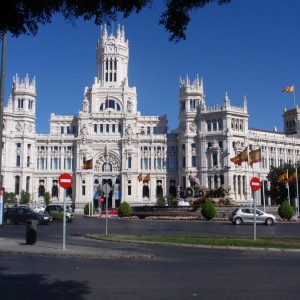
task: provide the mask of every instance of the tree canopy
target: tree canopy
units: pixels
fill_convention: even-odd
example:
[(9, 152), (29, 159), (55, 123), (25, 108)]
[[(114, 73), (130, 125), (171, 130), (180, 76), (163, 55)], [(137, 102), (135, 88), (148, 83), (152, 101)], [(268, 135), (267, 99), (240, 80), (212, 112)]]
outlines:
[[(86, 1), (80, 0), (2, 0), (0, 3), (0, 37), (2, 38), (5, 33), (9, 33), (17, 37), (24, 34), (31, 35), (35, 35), (38, 31), (40, 25), (50, 24), (55, 14), (62, 14), (65, 20), (73, 22), (78, 18), (82, 17), (85, 20), (92, 20), (96, 25), (100, 25), (104, 23), (110, 24), (112, 21), (116, 21), (118, 16), (126, 18), (134, 13), (138, 13), (143, 9), (154, 5), (153, 0), (90, 0)], [(219, 5), (228, 3), (232, 0), (166, 0), (166, 6), (160, 17), (159, 24), (163, 25), (170, 36), (169, 41), (177, 41), (186, 39), (185, 32), (190, 21), (190, 13), (193, 11), (203, 7), (210, 3), (215, 2)]]

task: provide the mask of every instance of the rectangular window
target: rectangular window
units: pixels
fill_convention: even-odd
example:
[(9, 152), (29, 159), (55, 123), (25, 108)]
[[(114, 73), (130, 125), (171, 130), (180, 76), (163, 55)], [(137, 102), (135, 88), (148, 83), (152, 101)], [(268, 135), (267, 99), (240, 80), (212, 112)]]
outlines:
[(20, 167), (20, 155), (17, 155), (16, 158), (16, 167)]
[(65, 127), (61, 126), (61, 134), (64, 134), (64, 128)]
[(211, 123), (209, 121), (207, 124), (207, 130), (210, 131), (212, 130)]
[(181, 110), (184, 111), (185, 111), (185, 101), (181, 101)]
[(129, 158), (128, 156), (128, 169), (131, 169), (131, 165), (132, 161), (131, 155)]
[(217, 129), (217, 122), (215, 121), (213, 121), (213, 131), (216, 131)]
[(112, 132), (115, 133), (115, 124), (112, 124)]
[(196, 167), (196, 156), (192, 156), (192, 167)]
[(103, 124), (100, 124), (100, 132), (103, 133)]
[(94, 124), (94, 133), (97, 133), (97, 124)]
[(106, 124), (106, 132), (109, 133), (109, 124)]
[(186, 166), (185, 156), (183, 156), (182, 161), (183, 168), (187, 167)]
[(217, 153), (213, 153), (213, 166), (218, 166), (218, 157)]
[(218, 124), (219, 130), (223, 130), (223, 125), (222, 120), (218, 120)]

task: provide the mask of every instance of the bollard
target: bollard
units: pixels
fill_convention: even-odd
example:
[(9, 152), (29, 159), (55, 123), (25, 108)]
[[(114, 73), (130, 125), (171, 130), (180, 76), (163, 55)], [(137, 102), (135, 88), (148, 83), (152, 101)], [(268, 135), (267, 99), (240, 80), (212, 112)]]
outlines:
[(26, 244), (28, 245), (32, 245), (36, 243), (37, 237), (37, 221), (33, 220), (29, 220), (28, 222), (27, 220), (26, 233)]

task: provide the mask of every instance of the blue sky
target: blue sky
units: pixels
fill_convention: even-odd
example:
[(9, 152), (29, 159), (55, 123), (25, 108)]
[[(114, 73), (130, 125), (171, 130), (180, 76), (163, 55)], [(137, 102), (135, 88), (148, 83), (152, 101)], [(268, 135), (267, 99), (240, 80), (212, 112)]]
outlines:
[[(179, 81), (180, 77), (185, 78), (187, 73), (192, 80), (198, 75), (203, 78), (207, 106), (222, 104), (226, 90), (233, 106), (242, 106), (244, 95), (248, 100), (249, 126), (272, 131), (275, 125), (279, 132), (283, 130), (282, 116), (284, 108), (292, 108), (294, 104), (294, 95), (281, 93), (282, 89), (291, 84), (295, 85), (295, 102), (300, 104), (300, 0), (232, 0), (231, 4), (220, 6), (212, 4), (191, 14), (192, 20), (189, 25), (187, 33), (187, 40), (178, 43), (170, 42), (163, 26), (158, 25), (162, 0), (154, 0), (155, 8), (145, 8), (141, 14), (130, 16), (127, 20), (119, 19), (118, 23), (125, 26), (125, 34), (130, 46), (129, 71), (129, 85), (137, 87), (138, 101), (138, 109), (142, 115), (160, 115), (167, 114), (169, 121), (169, 129), (175, 129), (178, 125), (178, 107)], [(35, 37), (27, 36), (16, 38), (8, 36), (7, 46), (5, 106), (11, 91), (12, 79), (17, 72), (22, 79), (28, 72), (30, 78), (36, 75), (37, 87), (37, 133), (49, 133), (49, 121), (51, 112), (60, 115), (76, 115), (82, 106), (83, 94), (85, 86), (91, 86), (96, 72), (96, 64), (95, 55), (96, 43), (100, 36), (100, 29), (90, 21), (77, 21), (75, 27), (67, 23), (57, 15), (51, 25), (42, 26)], [(116, 30), (117, 22), (107, 30)]]

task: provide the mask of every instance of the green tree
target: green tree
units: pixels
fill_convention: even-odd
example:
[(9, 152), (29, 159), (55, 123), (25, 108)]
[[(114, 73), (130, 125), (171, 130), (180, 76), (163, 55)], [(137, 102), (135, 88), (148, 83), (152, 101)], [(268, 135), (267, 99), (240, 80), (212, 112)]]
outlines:
[(165, 198), (166, 197), (160, 196), (158, 198), (157, 196), (156, 203), (158, 206), (166, 206), (167, 202)]
[(17, 204), (17, 198), (15, 193), (9, 192), (11, 193), (5, 192), (3, 197), (3, 201), (5, 205), (12, 205)]
[(291, 220), (291, 218), (295, 215), (295, 211), (293, 207), (291, 206), (287, 200), (284, 200), (281, 204), (278, 209), (278, 213), (281, 218), (285, 220)]
[(49, 205), (50, 203), (50, 201), (51, 197), (49, 192), (45, 192), (44, 197), (44, 201), (45, 205)]
[(207, 199), (203, 205), (201, 211), (202, 217), (203, 215), (206, 220), (210, 220), (214, 218), (217, 212), (216, 208), (212, 201), (209, 199)]
[[(270, 196), (273, 201), (278, 205), (282, 203), (284, 200), (288, 198), (288, 196), (287, 181), (282, 182), (278, 182), (279, 176), (288, 171), (289, 176), (295, 171), (295, 167), (289, 164), (286, 164), (281, 167), (277, 167), (271, 166), (269, 174), (268, 173), (267, 178), (270, 183)], [(295, 181), (289, 183), (289, 189), (290, 199), (296, 198), (297, 194), (296, 182)], [(299, 169), (297, 166), (298, 170), (298, 175), (299, 173)]]
[(129, 203), (125, 201), (123, 202), (122, 202), (118, 208), (118, 214), (120, 217), (124, 217), (129, 216), (132, 214), (132, 209)]
[[(91, 0), (86, 1), (72, 0), (60, 0), (54, 1), (38, 0), (17, 0), (13, 1), (0, 1), (0, 36), (2, 37), (4, 33), (9, 32), (14, 36), (18, 36), (24, 34), (30, 34), (35, 35), (38, 31), (40, 25), (50, 24), (54, 15), (59, 13), (63, 15), (64, 19), (69, 22), (75, 23), (75, 19), (82, 18), (85, 20), (92, 20), (97, 26), (106, 23), (114, 22), (121, 17), (126, 18), (134, 13), (138, 13), (146, 7), (151, 8), (153, 3), (152, 0)], [(190, 13), (205, 6), (210, 3), (215, 2), (220, 5), (230, 2), (232, 0), (167, 0), (165, 9), (161, 14), (159, 24), (163, 25), (170, 34), (170, 40), (178, 41), (186, 38), (185, 32), (190, 21)]]
[(21, 191), (20, 200), (20, 204), (27, 205), (29, 204), (30, 200), (30, 195), (29, 193), (24, 191), (24, 190)]

